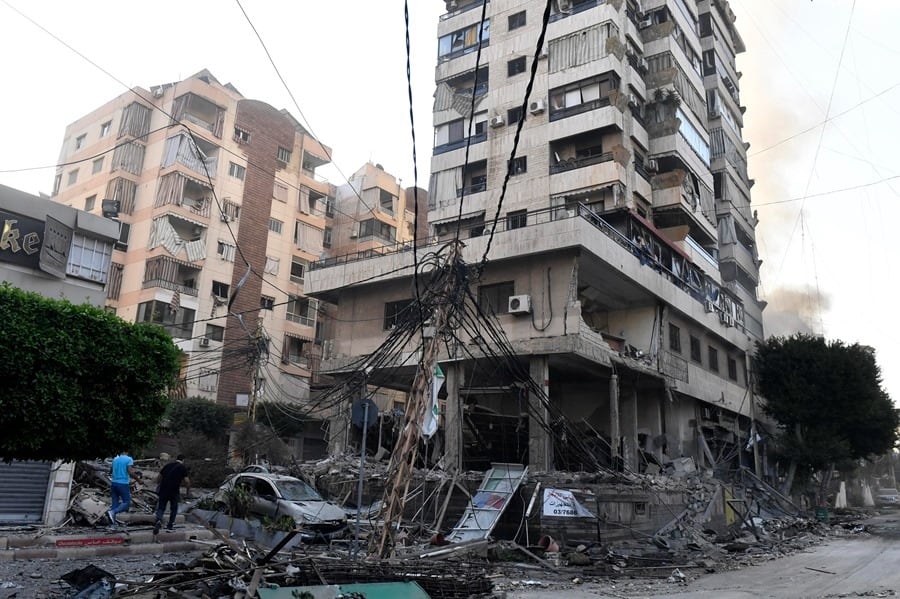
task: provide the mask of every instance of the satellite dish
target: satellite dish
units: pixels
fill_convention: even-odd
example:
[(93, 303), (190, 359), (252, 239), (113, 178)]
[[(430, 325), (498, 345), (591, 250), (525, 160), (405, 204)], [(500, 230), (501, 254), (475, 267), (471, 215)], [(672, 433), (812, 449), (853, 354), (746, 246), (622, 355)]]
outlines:
[(351, 420), (352, 424), (359, 428), (371, 428), (377, 422), (378, 414), (378, 409), (376, 404), (370, 398), (354, 401), (351, 408)]

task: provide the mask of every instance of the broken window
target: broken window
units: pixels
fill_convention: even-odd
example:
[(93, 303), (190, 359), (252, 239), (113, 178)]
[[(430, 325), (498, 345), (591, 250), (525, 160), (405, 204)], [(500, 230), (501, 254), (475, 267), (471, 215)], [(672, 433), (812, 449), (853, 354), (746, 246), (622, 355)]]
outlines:
[(509, 297), (515, 294), (515, 286), (513, 281), (508, 281), (499, 283), (479, 286), (478, 291), (478, 299), (480, 308), (485, 312), (495, 314), (504, 314), (508, 313)]
[(302, 284), (304, 283), (305, 272), (307, 267), (306, 261), (296, 257), (292, 257), (290, 280), (297, 283)]
[(596, 109), (610, 104), (610, 93), (619, 88), (620, 82), (619, 77), (613, 71), (555, 89), (550, 91), (550, 121)]
[[(304, 366), (306, 365), (304, 350), (305, 340), (286, 334), (283, 340), (282, 355), (281, 362)], [(257, 481), (261, 483), (266, 481)]]
[(249, 132), (245, 130), (238, 127), (234, 127), (233, 140), (238, 143), (246, 145), (250, 143), (251, 136)]
[(174, 337), (184, 339), (192, 338), (192, 330), (195, 317), (195, 310), (182, 307), (174, 309), (172, 303), (157, 300), (142, 303), (138, 306), (136, 322), (149, 322), (161, 325)]
[(389, 330), (411, 317), (411, 310), (414, 303), (411, 299), (402, 300), (385, 303), (384, 310), (384, 330)]
[(173, 103), (173, 120), (178, 121), (187, 121), (197, 125), (209, 131), (216, 137), (221, 138), (222, 136), (225, 117), (225, 110), (204, 97), (191, 93), (187, 93), (175, 99)]
[(393, 215), (395, 211), (396, 202), (398, 198), (387, 190), (379, 189), (379, 206), (382, 212)]
[(475, 51), (479, 43), (479, 37), (483, 46), (489, 45), (490, 31), (490, 20), (486, 19), (480, 29), (478, 23), (469, 26), (439, 38), (438, 58), (440, 62)]
[(76, 232), (72, 234), (72, 240), (66, 268), (66, 273), (71, 276), (101, 283), (105, 283), (107, 279), (113, 246), (108, 242), (86, 236)]
[(234, 262), (236, 249), (236, 246), (226, 242), (222, 241), (217, 241), (217, 253), (222, 259), (230, 262)]
[(229, 285), (225, 283), (218, 281), (213, 280), (212, 285), (212, 295), (220, 299), (227, 299), (229, 295)]
[(517, 175), (522, 174), (527, 172), (527, 156), (521, 156), (512, 159), (509, 163), (509, 171), (511, 175)]
[(524, 56), (513, 59), (507, 62), (508, 78), (525, 72), (527, 66), (526, 62), (526, 58)]
[(274, 309), (275, 298), (268, 296), (261, 296), (260, 301), (260, 309), (264, 310), (268, 310), (270, 311)]

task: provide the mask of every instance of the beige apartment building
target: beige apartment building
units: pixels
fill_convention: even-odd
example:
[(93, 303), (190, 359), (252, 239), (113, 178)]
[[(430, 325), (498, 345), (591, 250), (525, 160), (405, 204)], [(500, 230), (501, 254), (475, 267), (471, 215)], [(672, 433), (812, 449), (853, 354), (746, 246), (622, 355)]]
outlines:
[[(309, 263), (329, 257), (337, 248), (336, 223), (344, 253), (357, 246), (349, 223), (361, 215), (349, 197), (340, 210), (350, 220), (337, 220), (337, 188), (317, 174), (316, 169), (331, 162), (331, 149), (319, 142), (286, 111), (242, 96), (232, 84), (222, 84), (205, 69), (183, 81), (128, 91), (67, 126), (60, 155), (61, 166), (56, 175), (53, 200), (117, 220), (122, 225), (106, 290), (106, 305), (126, 320), (155, 322), (167, 328), (184, 354), (182, 395), (206, 397), (245, 412), (253, 400), (307, 402), (318, 380), (324, 335), (322, 305), (304, 293)], [(313, 455), (324, 450), (322, 426), (312, 422), (303, 453)], [(398, 241), (408, 238), (403, 202), (391, 207), (402, 221), (394, 224)], [(361, 189), (363, 196), (373, 195), (382, 221), (387, 207), (374, 187)], [(387, 188), (392, 197), (403, 197), (403, 191), (394, 182)], [(373, 185), (393, 178), (384, 173)]]
[[(446, 0), (447, 11), (437, 24), (438, 47), (429, 207), (427, 249), (461, 236), (464, 261), (474, 265), (482, 258), (507, 173), (509, 180), (484, 273), (472, 285), (480, 306), (496, 315), (518, 362), (545, 391), (555, 411), (611, 461), (621, 459), (627, 469), (642, 471), (655, 461), (688, 456), (707, 466), (754, 465), (749, 442), (756, 401), (749, 378), (749, 354), (763, 335), (755, 229), (750, 194), (735, 55), (745, 50), (727, 0), (555, 0), (543, 47), (536, 49), (545, 3), (538, 0)], [(478, 332), (456, 331), (456, 346), (447, 343), (438, 360), (447, 378), (442, 394), (445, 464), (470, 468), (492, 462), (526, 462), (537, 471), (571, 466), (565, 439), (551, 432), (555, 422), (533, 393), (523, 398), (521, 382), (477, 356)], [(326, 367), (352, 378), (356, 365), (383, 342), (398, 305), (411, 302), (411, 253), (400, 248), (391, 254), (343, 256), (311, 264), (305, 292), (336, 305), (338, 318)], [(384, 385), (409, 390), (417, 365), (405, 361), (392, 364)], [(333, 426), (332, 448), (343, 448), (345, 424)], [(536, 56), (537, 71), (529, 101), (522, 103)], [(519, 121), (524, 124), (513, 161), (509, 159)], [(757, 460), (764, 462), (766, 441), (756, 444)], [(408, 353), (415, 355), (418, 339), (409, 343)]]

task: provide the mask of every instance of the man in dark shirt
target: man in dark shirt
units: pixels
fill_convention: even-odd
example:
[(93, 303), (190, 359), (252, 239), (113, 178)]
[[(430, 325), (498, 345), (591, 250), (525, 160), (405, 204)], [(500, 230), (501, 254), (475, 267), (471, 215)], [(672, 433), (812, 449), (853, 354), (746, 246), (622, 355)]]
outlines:
[(190, 494), (190, 481), (187, 467), (183, 464), (184, 456), (179, 454), (175, 460), (165, 465), (158, 475), (159, 484), (158, 489), (158, 504), (154, 529), (154, 535), (158, 534), (161, 527), (167, 503), (169, 504), (170, 512), (167, 528), (168, 532), (173, 530), (176, 517), (179, 498), (179, 490), (183, 483), (189, 496)]

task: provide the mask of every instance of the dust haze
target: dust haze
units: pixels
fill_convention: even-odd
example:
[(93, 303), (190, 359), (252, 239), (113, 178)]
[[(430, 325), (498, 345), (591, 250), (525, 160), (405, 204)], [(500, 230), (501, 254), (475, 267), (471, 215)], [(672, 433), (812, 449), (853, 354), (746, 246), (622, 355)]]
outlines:
[(818, 291), (813, 287), (808, 286), (803, 288), (777, 288), (767, 295), (768, 305), (763, 313), (764, 328), (766, 337), (775, 336), (788, 336), (796, 333), (815, 334), (822, 334), (822, 316), (830, 307), (831, 301), (829, 296)]

